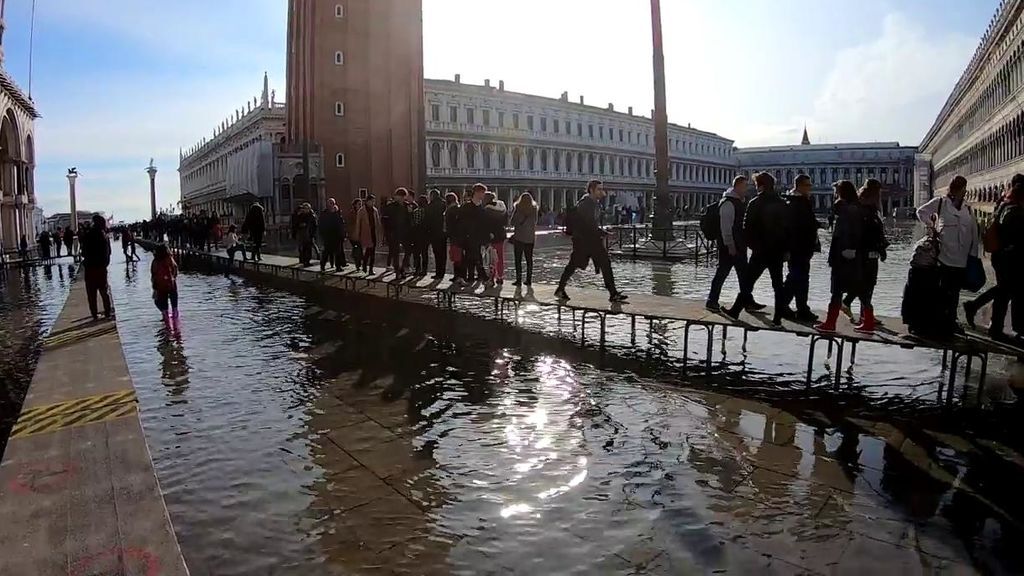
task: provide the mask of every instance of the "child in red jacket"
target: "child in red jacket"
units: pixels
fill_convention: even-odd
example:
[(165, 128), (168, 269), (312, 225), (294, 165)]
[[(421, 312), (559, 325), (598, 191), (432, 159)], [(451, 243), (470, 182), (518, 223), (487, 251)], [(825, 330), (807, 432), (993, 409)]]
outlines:
[(153, 298), (157, 307), (162, 313), (165, 322), (169, 322), (172, 314), (176, 321), (178, 317), (178, 297), (176, 279), (178, 272), (177, 264), (165, 245), (161, 244), (154, 249), (154, 258), (151, 268), (151, 276), (153, 291)]

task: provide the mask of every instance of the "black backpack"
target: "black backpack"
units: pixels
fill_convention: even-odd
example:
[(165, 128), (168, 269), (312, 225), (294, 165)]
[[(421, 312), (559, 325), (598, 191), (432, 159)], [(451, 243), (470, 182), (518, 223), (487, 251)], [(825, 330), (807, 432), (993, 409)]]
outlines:
[(575, 225), (575, 221), (577, 217), (577, 207), (574, 205), (570, 205), (566, 207), (564, 217), (564, 233), (568, 236), (572, 236)]
[(700, 214), (699, 227), (706, 240), (711, 241), (717, 241), (721, 239), (722, 235), (720, 213), (720, 202), (716, 202), (704, 207)]

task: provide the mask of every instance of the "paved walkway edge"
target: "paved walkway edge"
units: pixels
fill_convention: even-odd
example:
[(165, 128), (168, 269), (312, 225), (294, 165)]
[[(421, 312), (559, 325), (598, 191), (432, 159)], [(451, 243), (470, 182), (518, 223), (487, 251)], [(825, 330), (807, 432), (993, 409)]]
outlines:
[(88, 310), (84, 283), (80, 278), (71, 285), (66, 303), (47, 337), (23, 407), (0, 464), (0, 570), (0, 574), (46, 576), (83, 576), (95, 574), (131, 574), (170, 576), (189, 576), (170, 520), (138, 414), (135, 392), (114, 320), (93, 321)]

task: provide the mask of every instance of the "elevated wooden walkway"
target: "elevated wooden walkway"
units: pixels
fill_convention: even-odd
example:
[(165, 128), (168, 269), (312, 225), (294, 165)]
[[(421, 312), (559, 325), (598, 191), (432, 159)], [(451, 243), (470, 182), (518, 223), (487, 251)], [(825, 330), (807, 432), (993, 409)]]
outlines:
[(55, 576), (106, 574), (184, 576), (188, 574), (167, 512), (138, 415), (136, 399), (114, 320), (91, 321), (83, 281), (73, 282), (66, 303), (47, 338), (20, 415), (11, 434), (0, 468), (0, 575)]
[[(823, 342), (836, 351), (834, 370), (835, 386), (839, 385), (844, 362), (855, 362), (857, 346), (862, 343), (896, 346), (906, 349), (928, 349), (942, 352), (944, 367), (949, 365), (947, 401), (951, 401), (959, 364), (965, 361), (965, 378), (970, 376), (975, 360), (980, 364), (978, 398), (983, 392), (990, 354), (1024, 358), (1024, 351), (989, 339), (977, 332), (944, 340), (928, 340), (912, 336), (899, 318), (880, 317), (881, 327), (873, 334), (859, 333), (842, 317), (835, 333), (818, 332), (811, 325), (785, 320), (780, 327), (772, 324), (773, 311), (769, 308), (757, 314), (742, 313), (739, 321), (705, 309), (703, 301), (630, 293), (628, 303), (610, 303), (604, 291), (569, 287), (570, 301), (561, 301), (554, 297), (555, 285), (534, 284), (530, 287), (516, 287), (509, 284), (488, 288), (482, 285), (463, 288), (454, 287), (448, 279), (414, 278), (397, 279), (394, 273), (382, 271), (369, 275), (349, 268), (339, 272), (320, 273), (318, 264), (302, 268), (296, 258), (265, 254), (261, 262), (234, 260), (234, 269), (306, 281), (317, 281), (354, 291), (366, 292), (383, 286), (385, 297), (398, 298), (409, 291), (433, 293), (439, 306), (451, 307), (458, 298), (473, 298), (493, 301), (495, 314), (502, 315), (507, 307), (516, 310), (525, 303), (556, 307), (560, 318), (563, 309), (581, 317), (581, 344), (585, 344), (588, 317), (597, 323), (598, 345), (603, 347), (606, 339), (606, 321), (609, 315), (629, 317), (631, 341), (636, 342), (638, 320), (669, 320), (683, 323), (683, 366), (688, 367), (690, 334), (694, 329), (703, 330), (707, 335), (705, 363), (710, 369), (716, 333), (724, 340), (729, 329), (742, 330), (744, 347), (751, 332), (777, 332), (809, 339), (806, 384), (811, 385), (817, 345)], [(214, 261), (221, 267), (227, 263), (226, 253), (190, 252), (186, 255)]]

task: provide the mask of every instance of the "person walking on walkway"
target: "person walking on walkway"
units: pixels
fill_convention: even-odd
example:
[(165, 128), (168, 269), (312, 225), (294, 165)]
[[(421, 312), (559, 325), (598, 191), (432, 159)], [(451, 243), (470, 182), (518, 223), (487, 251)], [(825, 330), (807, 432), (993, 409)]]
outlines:
[(404, 188), (398, 188), (394, 193), (390, 201), (384, 206), (382, 216), (385, 239), (388, 245), (387, 260), (387, 266), (390, 266), (399, 279), (404, 277), (404, 272), (402, 254), (402, 249), (408, 247), (408, 241), (411, 225), (411, 218), (407, 203), (408, 191)]
[(482, 250), (487, 246), (490, 240), (490, 234), (483, 205), (487, 187), (480, 182), (473, 186), (469, 201), (463, 204), (459, 211), (458, 222), (458, 229), (461, 237), (460, 244), (463, 249), (463, 263), (466, 283), (473, 284), (479, 281), (486, 283), (490, 280), (487, 271), (483, 264)]
[(463, 245), (464, 241), (459, 221), (462, 207), (459, 202), (459, 197), (454, 193), (448, 193), (445, 197), (446, 207), (444, 215), (444, 231), (448, 241), (448, 255), (453, 267), (452, 284), (461, 285), (466, 283), (463, 262), (464, 254)]
[(109, 318), (113, 311), (109, 291), (107, 271), (110, 262), (111, 248), (107, 231), (105, 218), (97, 214), (92, 217), (92, 225), (84, 234), (81, 242), (85, 284), (90, 312), (94, 320), (98, 320), (97, 294), (101, 295), (104, 311), (104, 317)]
[(241, 252), (242, 261), (246, 261), (248, 260), (245, 246), (239, 239), (235, 225), (230, 225), (225, 240), (225, 246), (228, 258), (228, 268), (230, 269), (233, 263), (234, 257), (237, 252)]
[(738, 319), (742, 310), (755, 303), (753, 293), (755, 285), (765, 271), (769, 272), (775, 297), (775, 313), (772, 323), (780, 326), (782, 318), (796, 316), (785, 303), (784, 294), (783, 265), (791, 245), (788, 207), (782, 198), (775, 190), (775, 179), (765, 171), (754, 176), (758, 193), (748, 204), (744, 217), (743, 231), (746, 244), (752, 251), (746, 274), (740, 278), (740, 293), (732, 307), (722, 312), (731, 318)]
[(299, 259), (302, 266), (307, 267), (311, 265), (314, 240), (316, 236), (317, 224), (316, 216), (313, 212), (310, 204), (305, 202), (300, 205), (298, 210), (292, 217), (292, 221), (291, 225), (293, 237), (299, 245)]
[(854, 300), (859, 298), (861, 305), (860, 322), (856, 325), (856, 330), (867, 333), (874, 332), (877, 323), (872, 302), (879, 271), (879, 261), (884, 262), (887, 257), (887, 250), (889, 243), (885, 235), (884, 224), (880, 213), (881, 207), (881, 182), (875, 179), (868, 179), (858, 193), (858, 208), (860, 212), (862, 231), (862, 245), (859, 251), (858, 260), (862, 266), (861, 271), (859, 293), (849, 292), (843, 300), (842, 312), (852, 319), (852, 312), (850, 308)]
[(54, 233), (52, 236), (49, 231), (44, 231), (51, 239), (55, 253), (56, 258), (61, 258), (61, 249), (62, 243), (58, 233)]
[(427, 209), (428, 203), (427, 196), (421, 194), (412, 205), (410, 240), (409, 244), (413, 255), (413, 266), (416, 278), (426, 276), (426, 272), (429, 262), (429, 256), (430, 246), (427, 231)]
[[(995, 227), (995, 246), (990, 259), (996, 276), (996, 284), (974, 299), (963, 304), (968, 324), (973, 328), (978, 311), (985, 305), (992, 301), (992, 314), (988, 334), (992, 339), (1019, 347), (1024, 347), (1024, 174), (1015, 174), (996, 207), (991, 227)], [(1011, 326), (1016, 335), (1013, 339), (1004, 332), (1007, 312), (1012, 300)], [(988, 231), (986, 237), (986, 248), (988, 245)]]
[(353, 264), (357, 271), (362, 270), (363, 254), (363, 250), (358, 236), (357, 225), (358, 216), (363, 204), (362, 198), (357, 198), (352, 201), (352, 208), (347, 220), (348, 224), (348, 228), (346, 232), (352, 249), (352, 254)]
[(445, 216), (447, 205), (439, 190), (433, 188), (430, 192), (430, 200), (426, 210), (425, 225), (426, 240), (429, 244), (434, 257), (435, 267), (434, 280), (441, 280), (445, 277), (447, 257), (445, 227)]
[(347, 265), (344, 252), (343, 243), (345, 236), (345, 222), (342, 214), (334, 198), (328, 198), (327, 206), (322, 213), (319, 222), (319, 231), (323, 244), (320, 261), (320, 272), (325, 272), (327, 265), (331, 266), (336, 270), (343, 268)]
[(264, 210), (262, 206), (259, 202), (254, 202), (249, 208), (242, 226), (242, 233), (247, 235), (251, 244), (252, 258), (255, 261), (262, 261), (262, 256), (261, 252), (265, 231), (265, 223)]
[(375, 204), (375, 198), (371, 193), (365, 199), (356, 216), (356, 231), (355, 235), (361, 248), (362, 254), (361, 264), (363, 273), (373, 274), (374, 270), (376, 247), (380, 245), (383, 232), (383, 227), (380, 213)]
[(821, 332), (834, 332), (845, 294), (851, 293), (859, 294), (861, 289), (861, 277), (863, 270), (861, 259), (861, 252), (863, 244), (863, 219), (858, 203), (857, 191), (852, 182), (845, 180), (833, 183), (836, 199), (832, 213), (835, 217), (828, 260), (831, 270), (831, 298), (826, 320), (814, 327)]
[[(533, 263), (533, 255), (536, 238), (536, 233), (538, 221), (538, 207), (530, 192), (524, 192), (518, 199), (514, 207), (511, 222), (513, 229), (512, 243), (513, 243), (516, 277), (515, 286), (525, 285), (529, 287), (532, 283)], [(525, 282), (523, 278), (523, 260), (525, 256), (526, 271)]]
[(795, 319), (801, 322), (818, 322), (818, 316), (812, 312), (808, 304), (811, 261), (815, 253), (822, 251), (818, 233), (821, 226), (815, 215), (811, 201), (812, 185), (810, 176), (801, 174), (796, 177), (793, 191), (786, 196), (789, 209), (789, 218), (788, 223), (791, 227), (791, 244), (789, 252), (788, 273), (785, 283), (784, 313), (788, 309), (790, 302), (795, 300), (796, 305)]
[(505, 267), (505, 243), (507, 239), (506, 229), (508, 222), (508, 213), (506, 204), (492, 192), (486, 192), (484, 202), (485, 212), (490, 238), (488, 250), (489, 256), (489, 274), (493, 282), (497, 284), (503, 284)]
[(719, 232), (716, 239), (718, 256), (718, 264), (706, 303), (706, 309), (715, 312), (721, 311), (720, 298), (722, 289), (731, 271), (735, 268), (737, 279), (741, 284), (747, 268), (747, 249), (743, 234), (743, 224), (746, 206), (746, 197), (748, 182), (746, 176), (738, 175), (733, 180), (732, 186), (725, 190), (718, 204), (718, 212)]
[(957, 321), (957, 313), (959, 309), (959, 295), (965, 281), (968, 258), (979, 256), (978, 228), (969, 206), (964, 200), (967, 187), (967, 179), (959, 175), (952, 178), (946, 195), (934, 198), (917, 209), (917, 218), (936, 232), (939, 243), (938, 258), (939, 262), (938, 275), (939, 308), (935, 311), (937, 315), (937, 337), (947, 337), (963, 332)]
[(563, 302), (570, 299), (565, 289), (568, 282), (577, 269), (582, 270), (587, 268), (589, 262), (593, 261), (595, 266), (602, 274), (605, 287), (609, 294), (609, 301), (615, 303), (625, 302), (628, 297), (616, 288), (610, 260), (605, 244), (604, 237), (607, 233), (598, 226), (599, 219), (600, 203), (606, 196), (602, 181), (592, 180), (587, 183), (587, 193), (576, 205), (571, 214), (566, 217), (566, 233), (572, 237), (572, 251), (568, 262), (561, 276), (554, 296)]
[(125, 226), (121, 231), (121, 240), (122, 250), (126, 263), (131, 263), (134, 259), (131, 253), (131, 248), (134, 243), (134, 238), (129, 227)]
[[(78, 256), (73, 253), (73, 249), (74, 239), (75, 235), (70, 226), (65, 227), (63, 234), (63, 241), (68, 255), (73, 257), (73, 258)], [(60, 236), (58, 235), (55, 241), (60, 242)]]
[(151, 280), (154, 303), (161, 312), (164, 322), (169, 324), (172, 318), (177, 321), (179, 315), (178, 310), (178, 293), (176, 279), (178, 275), (178, 267), (172, 255), (164, 244), (158, 244), (154, 250), (154, 257), (151, 267)]

